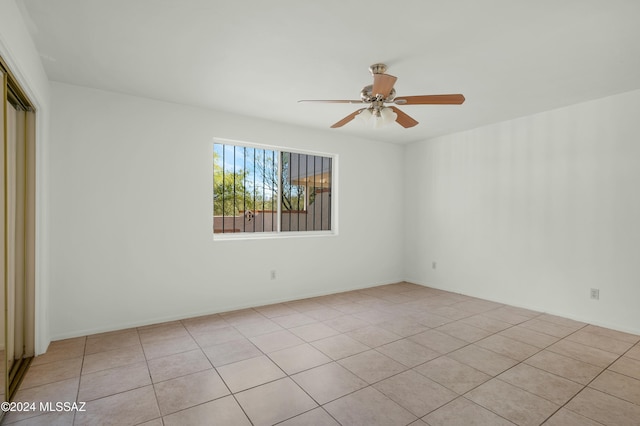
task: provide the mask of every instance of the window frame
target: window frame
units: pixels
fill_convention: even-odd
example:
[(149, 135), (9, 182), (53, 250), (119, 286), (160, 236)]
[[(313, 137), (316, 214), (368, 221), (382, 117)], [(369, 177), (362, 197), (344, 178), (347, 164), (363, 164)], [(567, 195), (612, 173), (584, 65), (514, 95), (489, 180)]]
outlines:
[[(267, 239), (338, 236), (338, 154), (282, 146), (240, 141), (226, 138), (214, 137), (211, 146), (212, 153), (215, 145), (219, 144), (273, 151), (278, 155), (278, 164), (277, 217), (277, 231), (222, 233), (213, 232), (214, 215), (211, 216), (211, 229), (213, 241), (256, 240)], [(287, 153), (326, 157), (331, 159), (331, 203), (330, 207), (331, 229), (323, 230), (281, 231), (282, 214), (281, 197), (282, 188), (281, 175), (282, 171), (281, 156), (283, 152)], [(210, 198), (212, 213), (214, 204), (213, 191), (210, 191)], [(214, 164), (211, 160), (211, 172), (209, 176), (213, 176)], [(215, 185), (212, 179), (211, 186)]]

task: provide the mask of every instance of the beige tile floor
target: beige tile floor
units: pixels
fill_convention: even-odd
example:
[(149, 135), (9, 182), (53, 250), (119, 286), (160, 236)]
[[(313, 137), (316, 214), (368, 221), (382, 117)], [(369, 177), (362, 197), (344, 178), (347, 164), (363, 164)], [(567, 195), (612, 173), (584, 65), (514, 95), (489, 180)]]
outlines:
[(14, 400), (19, 401), (86, 402), (85, 412), (51, 413), (34, 412), (8, 413), (2, 424), (29, 425), (307, 425), (570, 425), (640, 425), (640, 337), (558, 317), (406, 283), (401, 283), (356, 291), (54, 342), (46, 354), (35, 359)]

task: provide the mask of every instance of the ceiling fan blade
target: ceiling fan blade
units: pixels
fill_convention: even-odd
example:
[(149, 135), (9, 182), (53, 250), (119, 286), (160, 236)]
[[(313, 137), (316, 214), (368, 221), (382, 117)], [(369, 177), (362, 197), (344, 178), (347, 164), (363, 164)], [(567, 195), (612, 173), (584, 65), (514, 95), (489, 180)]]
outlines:
[(426, 104), (461, 104), (465, 101), (465, 97), (461, 94), (447, 94), (443, 95), (430, 95), (412, 96), (408, 96), (396, 97), (393, 102), (399, 105)]
[(336, 128), (341, 127), (353, 120), (356, 116), (366, 109), (367, 108), (364, 108), (357, 110), (345, 117), (341, 120), (329, 127), (333, 128)]
[(359, 104), (364, 102), (361, 100), (299, 100), (298, 103), (303, 102), (327, 103), (340, 103)]
[(391, 75), (385, 74), (373, 74), (374, 80), (372, 91), (373, 96), (380, 95), (384, 98), (387, 98), (391, 92), (396, 81), (397, 77)]
[(409, 128), (414, 126), (418, 124), (418, 121), (417, 121), (396, 107), (392, 106), (390, 108), (397, 114), (396, 121), (397, 123), (406, 128)]

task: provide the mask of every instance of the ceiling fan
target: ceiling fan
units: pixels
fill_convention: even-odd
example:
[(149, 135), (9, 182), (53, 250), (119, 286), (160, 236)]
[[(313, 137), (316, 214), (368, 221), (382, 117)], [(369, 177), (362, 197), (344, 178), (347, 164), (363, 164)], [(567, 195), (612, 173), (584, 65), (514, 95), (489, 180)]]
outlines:
[(386, 103), (393, 103), (397, 105), (440, 104), (461, 104), (466, 100), (462, 94), (403, 96), (397, 97), (394, 87), (397, 77), (385, 73), (388, 68), (385, 64), (378, 63), (370, 66), (369, 70), (373, 76), (373, 84), (365, 86), (361, 91), (360, 100), (301, 100), (297, 102), (341, 103), (360, 104), (369, 104), (369, 106), (357, 110), (332, 125), (331, 129), (341, 127), (353, 120), (357, 115), (367, 120), (374, 117), (374, 126), (388, 122), (395, 121), (403, 127), (408, 128), (415, 126), (419, 122), (394, 106), (385, 106)]

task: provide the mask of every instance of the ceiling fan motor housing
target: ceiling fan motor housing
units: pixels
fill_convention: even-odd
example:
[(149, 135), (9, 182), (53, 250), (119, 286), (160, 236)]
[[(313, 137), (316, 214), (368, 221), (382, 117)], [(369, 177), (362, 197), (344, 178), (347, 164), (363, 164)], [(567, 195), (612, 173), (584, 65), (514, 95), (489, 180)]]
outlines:
[(394, 88), (392, 89), (387, 97), (383, 99), (378, 99), (378, 97), (373, 95), (372, 91), (373, 89), (373, 85), (366, 85), (362, 90), (360, 96), (363, 102), (370, 103), (379, 100), (385, 102), (390, 102), (395, 98), (396, 92)]

